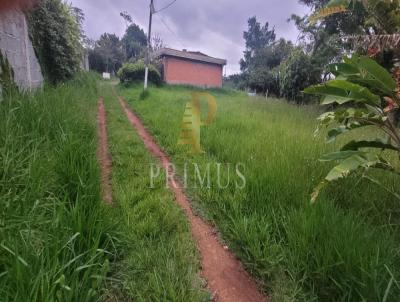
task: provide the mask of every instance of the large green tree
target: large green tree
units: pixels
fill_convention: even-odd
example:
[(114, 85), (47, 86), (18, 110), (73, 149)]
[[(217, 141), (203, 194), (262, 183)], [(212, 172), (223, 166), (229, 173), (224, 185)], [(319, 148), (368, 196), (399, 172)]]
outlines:
[(256, 53), (252, 59), (248, 69), (249, 78), (248, 79), (248, 85), (251, 89), (261, 93), (268, 94), (272, 93), (276, 96), (280, 96), (279, 77), (280, 75), (278, 67), (289, 55), (292, 51), (294, 46), (291, 42), (284, 39), (280, 39), (272, 44), (267, 46)]
[(274, 28), (269, 29), (269, 24), (267, 21), (263, 27), (255, 16), (248, 20), (248, 30), (243, 33), (243, 37), (245, 40), (246, 45), (246, 49), (244, 53), (244, 58), (240, 62), (241, 69), (243, 72), (247, 71), (250, 67), (254, 58), (256, 57), (259, 52), (263, 50), (274, 42), (276, 38), (276, 36)]
[(125, 58), (122, 43), (117, 35), (108, 33), (104, 33), (95, 44), (94, 50), (90, 52), (90, 56), (91, 68), (100, 72), (105, 71), (116, 74), (118, 70), (122, 67)]
[(390, 69), (394, 67), (395, 63), (400, 61), (400, 45), (398, 35), (400, 28), (400, 0), (330, 0), (326, 5), (316, 10), (311, 17), (312, 22), (318, 21), (323, 22), (328, 18), (336, 17), (343, 18), (347, 15), (356, 15), (363, 11), (365, 16), (364, 20), (359, 27), (364, 29), (364, 33), (358, 36), (347, 36), (346, 38), (357, 52), (367, 54), (371, 57), (373, 57), (386, 68)]
[(122, 39), (122, 43), (125, 51), (127, 60), (133, 60), (135, 61), (143, 57), (144, 51), (147, 45), (147, 38), (143, 30), (139, 26), (133, 23), (128, 26), (126, 31)]
[(288, 58), (283, 61), (279, 68), (280, 72), (279, 82), (280, 94), (289, 101), (294, 101), (297, 103), (304, 103), (309, 101), (310, 97), (305, 97), (302, 91), (307, 87), (313, 84), (319, 83), (321, 74), (318, 68), (316, 68), (311, 57), (305, 53), (301, 48), (296, 48), (289, 54)]

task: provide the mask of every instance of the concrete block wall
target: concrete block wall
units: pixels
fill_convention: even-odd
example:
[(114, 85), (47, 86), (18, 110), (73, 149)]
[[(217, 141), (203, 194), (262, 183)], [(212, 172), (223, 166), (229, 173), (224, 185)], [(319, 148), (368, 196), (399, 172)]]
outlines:
[(0, 13), (0, 50), (5, 58), (6, 56), (14, 72), (14, 80), (19, 87), (24, 90), (28, 90), (41, 87), (43, 83), (43, 77), (40, 66), (29, 37), (27, 22), (25, 16), (22, 12), (15, 10), (3, 12)]

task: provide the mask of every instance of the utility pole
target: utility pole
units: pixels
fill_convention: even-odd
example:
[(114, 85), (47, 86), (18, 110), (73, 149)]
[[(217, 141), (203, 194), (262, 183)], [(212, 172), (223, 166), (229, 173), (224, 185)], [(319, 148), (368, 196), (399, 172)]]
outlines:
[(147, 50), (146, 59), (145, 66), (146, 64), (145, 70), (144, 89), (146, 90), (148, 86), (148, 76), (150, 60), (151, 40), (152, 19), (152, 18), (155, 11), (154, 4), (154, 0), (151, 0), (150, 7), (149, 26), (148, 31)]

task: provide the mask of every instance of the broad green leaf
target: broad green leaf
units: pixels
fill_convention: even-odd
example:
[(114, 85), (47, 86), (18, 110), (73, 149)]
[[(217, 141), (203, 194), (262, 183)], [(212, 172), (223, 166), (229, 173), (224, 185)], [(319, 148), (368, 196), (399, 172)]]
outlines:
[(380, 101), (380, 97), (379, 96), (374, 94), (367, 88), (357, 84), (355, 84), (345, 80), (333, 80), (326, 83), (329, 87), (333, 87), (341, 89), (346, 91), (347, 93), (347, 97), (352, 98), (357, 101), (362, 101), (364, 100), (376, 105), (378, 105)]
[(344, 151), (348, 151), (350, 150), (357, 151), (362, 148), (372, 148), (385, 149), (399, 151), (399, 149), (389, 143), (388, 140), (376, 139), (374, 140), (368, 140), (356, 141), (354, 140), (343, 146), (341, 150)]
[(373, 123), (379, 123), (379, 124), (383, 123), (386, 119), (386, 117), (382, 115), (377, 115), (373, 113), (371, 113), (368, 109), (364, 108), (351, 108), (345, 109), (341, 108), (334, 112), (334, 117), (335, 121), (341, 123), (345, 122), (348, 123), (350, 118), (355, 120), (350, 122), (359, 122), (365, 124), (365, 125)]
[(319, 95), (328, 96), (332, 96), (347, 97), (348, 95), (345, 90), (342, 89), (329, 86), (328, 86), (326, 82), (325, 84), (315, 85), (304, 89), (304, 92), (308, 94)]
[(365, 77), (357, 76), (349, 76), (348, 75), (347, 80), (353, 83), (368, 87), (372, 90), (375, 91), (382, 93), (387, 96), (389, 96), (393, 97), (396, 93), (392, 90), (388, 89), (388, 87), (381, 82), (375, 79), (371, 78), (365, 78), (369, 76), (367, 75), (363, 76)]
[(351, 0), (330, 0), (325, 6), (321, 8), (313, 14), (310, 18), (310, 23), (314, 24), (318, 21), (316, 20), (322, 19), (334, 14), (341, 13), (347, 11), (348, 7), (351, 2)]
[(354, 100), (353, 99), (353, 98), (339, 96), (335, 96), (329, 95), (324, 97), (321, 103), (321, 105), (329, 105), (335, 103), (339, 104), (341, 105)]
[(377, 81), (388, 90), (393, 91), (395, 90), (397, 86), (395, 80), (394, 80), (389, 72), (375, 61), (367, 57), (364, 57), (364, 56), (359, 58), (358, 62), (358, 66), (363, 69), (367, 72), (367, 77), (365, 78), (370, 78), (375, 80)]
[[(375, 154), (374, 153), (360, 152), (355, 151), (353, 155), (345, 158), (340, 164), (336, 166), (331, 170), (323, 181), (316, 187), (311, 195), (311, 203), (315, 203), (319, 195), (321, 190), (332, 181), (336, 181), (340, 179), (348, 176), (359, 169), (364, 169), (373, 168), (380, 169), (394, 173), (400, 176), (400, 171), (395, 169), (387, 162)], [(348, 150), (340, 153), (347, 152), (344, 154), (351, 154)]]
[(349, 131), (346, 126), (342, 125), (338, 127), (330, 130), (328, 132), (327, 138), (327, 142), (330, 143), (334, 141), (337, 137), (338, 136)]
[(356, 75), (360, 75), (360, 73), (359, 69), (352, 64), (344, 63), (333, 63), (335, 64), (330, 64), (328, 67), (329, 71), (337, 77), (341, 75), (344, 76)]
[(383, 115), (383, 113), (382, 109), (379, 109), (381, 108), (375, 106), (371, 106), (367, 104), (366, 103), (366, 107), (368, 111), (374, 114), (379, 116), (382, 115)]
[(349, 121), (348, 123), (344, 125), (339, 125), (341, 126), (332, 129), (328, 131), (327, 139), (327, 143), (330, 143), (336, 140), (336, 138), (340, 135), (355, 129), (367, 126), (369, 126), (369, 124), (367, 123), (363, 123), (359, 122)]
[(325, 162), (327, 161), (344, 160), (346, 159), (354, 156), (365, 155), (365, 152), (361, 151), (355, 151), (349, 150), (351, 151), (340, 151), (334, 152), (327, 154), (323, 155), (320, 159), (320, 161)]
[(324, 181), (320, 182), (317, 187), (316, 187), (311, 195), (311, 203), (315, 203), (322, 190), (328, 183), (325, 179)]
[(352, 101), (367, 103), (371, 105), (378, 105), (380, 101), (380, 97), (370, 92), (367, 88), (350, 82), (345, 80), (332, 80), (320, 85), (316, 85), (305, 89), (304, 92), (308, 94), (318, 95), (325, 96), (323, 104), (330, 104), (334, 102), (342, 104)]
[(334, 103), (342, 104), (355, 100), (354, 97), (349, 97), (349, 95), (347, 91), (343, 89), (335, 87), (332, 87), (328, 85), (329, 81), (327, 83), (319, 85), (312, 86), (305, 89), (304, 93), (316, 95), (325, 96), (324, 97), (321, 103), (323, 105), (328, 105)]
[(333, 7), (340, 6), (340, 5), (348, 7), (350, 5), (351, 1), (352, 0), (333, 0), (329, 1), (326, 5), (326, 7)]
[[(337, 180), (346, 177), (351, 173), (355, 171), (360, 168), (368, 168), (373, 166), (380, 162), (379, 158), (375, 155), (370, 153), (364, 153), (360, 154), (355, 154), (352, 156), (348, 157), (342, 161), (339, 165), (335, 166), (328, 174), (325, 179), (325, 180), (329, 182)], [(349, 151), (343, 151), (346, 152), (351, 152)]]

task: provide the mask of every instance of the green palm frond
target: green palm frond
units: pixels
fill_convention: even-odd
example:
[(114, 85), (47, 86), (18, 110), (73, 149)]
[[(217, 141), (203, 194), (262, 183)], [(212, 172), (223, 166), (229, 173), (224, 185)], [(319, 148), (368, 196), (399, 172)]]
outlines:
[(325, 18), (332, 15), (345, 12), (348, 11), (349, 7), (352, 2), (352, 0), (331, 0), (326, 6), (320, 9), (313, 14), (309, 19), (311, 23), (316, 23), (317, 21)]

